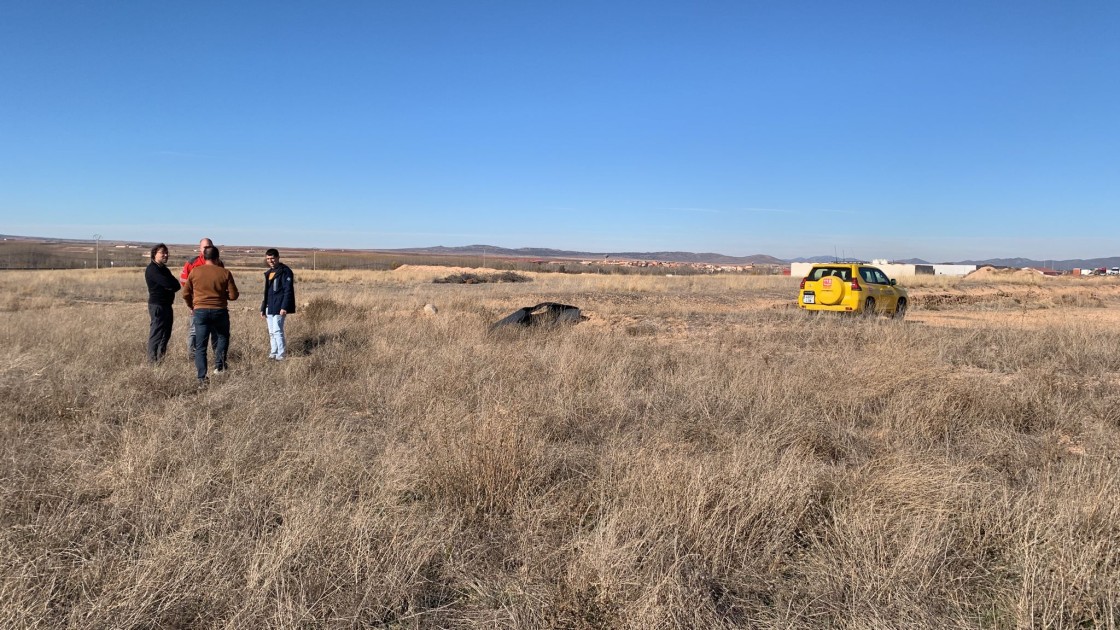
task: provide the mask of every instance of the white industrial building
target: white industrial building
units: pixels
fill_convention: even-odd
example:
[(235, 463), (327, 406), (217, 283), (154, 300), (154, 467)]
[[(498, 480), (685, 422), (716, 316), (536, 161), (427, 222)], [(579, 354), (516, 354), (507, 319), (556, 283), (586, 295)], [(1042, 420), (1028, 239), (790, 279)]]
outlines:
[[(878, 268), (891, 278), (920, 275), (936, 275), (963, 276), (976, 270), (976, 265), (934, 264), (923, 264), (891, 263), (879, 260), (874, 260), (870, 264)], [(822, 263), (793, 262), (791, 266), (791, 277), (806, 277), (814, 264), (828, 264)]]
[(977, 265), (955, 264), (934, 264), (933, 266), (935, 275), (962, 276), (969, 274), (977, 269)]

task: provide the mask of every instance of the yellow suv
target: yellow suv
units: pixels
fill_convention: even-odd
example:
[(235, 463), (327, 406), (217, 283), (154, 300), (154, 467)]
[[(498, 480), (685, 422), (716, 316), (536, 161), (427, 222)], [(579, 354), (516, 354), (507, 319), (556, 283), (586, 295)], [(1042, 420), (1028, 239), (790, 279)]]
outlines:
[(798, 301), (799, 307), (810, 311), (830, 311), (855, 313), (871, 316), (885, 314), (891, 317), (903, 318), (908, 305), (908, 291), (897, 285), (895, 280), (888, 278), (879, 268), (861, 263), (823, 263), (814, 265), (807, 276), (801, 280)]

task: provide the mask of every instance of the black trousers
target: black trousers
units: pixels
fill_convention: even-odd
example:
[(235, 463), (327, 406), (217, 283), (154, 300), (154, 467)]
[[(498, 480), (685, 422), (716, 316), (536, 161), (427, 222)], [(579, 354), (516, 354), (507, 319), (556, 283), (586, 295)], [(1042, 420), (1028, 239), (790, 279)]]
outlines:
[(172, 330), (174, 314), (172, 305), (149, 304), (148, 308), (150, 317), (150, 329), (147, 347), (148, 361), (158, 362), (166, 353)]

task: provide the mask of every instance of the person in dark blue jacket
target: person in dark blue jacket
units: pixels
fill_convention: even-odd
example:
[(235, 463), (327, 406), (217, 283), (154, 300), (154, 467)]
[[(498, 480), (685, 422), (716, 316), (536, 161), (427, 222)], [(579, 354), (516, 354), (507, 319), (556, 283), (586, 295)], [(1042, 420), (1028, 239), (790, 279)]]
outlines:
[(266, 251), (265, 260), (269, 267), (264, 273), (265, 284), (263, 301), (261, 307), (261, 317), (266, 320), (270, 339), (270, 359), (281, 361), (286, 358), (286, 348), (284, 332), (284, 324), (286, 316), (295, 312), (294, 275), (291, 269), (282, 263), (277, 249), (271, 248)]
[(175, 293), (180, 290), (180, 284), (166, 265), (169, 255), (167, 246), (161, 243), (154, 246), (149, 253), (151, 261), (145, 271), (145, 279), (148, 291), (148, 307), (150, 318), (150, 328), (147, 349), (149, 362), (156, 363), (165, 355), (170, 338), (174, 319), (173, 308)]

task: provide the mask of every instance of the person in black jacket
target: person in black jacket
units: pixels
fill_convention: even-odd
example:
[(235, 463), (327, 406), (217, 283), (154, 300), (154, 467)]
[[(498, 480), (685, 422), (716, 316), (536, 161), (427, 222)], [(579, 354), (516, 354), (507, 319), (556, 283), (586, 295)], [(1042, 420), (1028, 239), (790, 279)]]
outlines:
[(265, 287), (261, 308), (261, 317), (266, 320), (270, 338), (270, 359), (281, 361), (285, 359), (286, 348), (284, 333), (284, 322), (287, 315), (295, 312), (294, 277), (292, 270), (281, 262), (278, 250), (270, 247), (266, 252), (265, 259), (270, 268), (264, 272)]
[(152, 248), (150, 254), (151, 261), (145, 271), (145, 278), (148, 290), (148, 307), (150, 318), (150, 329), (147, 347), (148, 360), (155, 364), (165, 355), (173, 325), (173, 306), (175, 293), (180, 290), (180, 284), (166, 266), (169, 255), (167, 246), (161, 242)]

